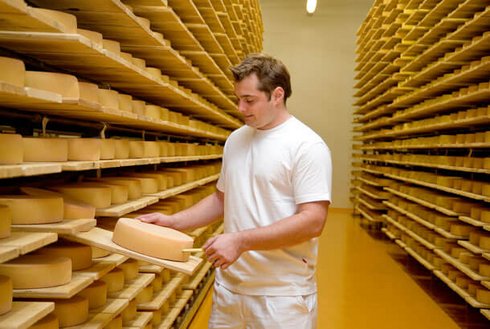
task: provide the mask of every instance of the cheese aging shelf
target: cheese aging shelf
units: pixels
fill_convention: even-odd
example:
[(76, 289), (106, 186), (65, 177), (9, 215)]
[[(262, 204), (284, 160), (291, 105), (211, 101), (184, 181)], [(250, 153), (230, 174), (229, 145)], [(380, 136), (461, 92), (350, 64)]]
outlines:
[(395, 1), (375, 1), (357, 34), (356, 71), (353, 156), (355, 168), (353, 172), (352, 199), (361, 216), (370, 219), (379, 218), (384, 233), (454, 291), (472, 307), (481, 309), (482, 314), (487, 314), (490, 307), (490, 244), (490, 182), (490, 101), (489, 69), (490, 39), (490, 2), (471, 0), (399, 0)]
[[(115, 222), (121, 217), (132, 218), (150, 212), (173, 213), (190, 206), (213, 192), (220, 168), (224, 142), (232, 131), (243, 124), (241, 114), (237, 111), (232, 78), (229, 67), (236, 64), (249, 53), (261, 51), (263, 28), (259, 0), (188, 0), (184, 1), (150, 0), (57, 1), (32, 0), (0, 0), (0, 222), (0, 328), (29, 328), (35, 324), (58, 327), (95, 328), (187, 328), (214, 281), (214, 270), (201, 252), (192, 255), (184, 262), (155, 259), (132, 253), (111, 242)], [(194, 247), (201, 247), (209, 237), (223, 232), (222, 222), (218, 222), (186, 233), (194, 240)], [(36, 280), (5, 274), (13, 269), (25, 274), (27, 265), (37, 276)], [(46, 271), (57, 272), (57, 276), (44, 281)]]

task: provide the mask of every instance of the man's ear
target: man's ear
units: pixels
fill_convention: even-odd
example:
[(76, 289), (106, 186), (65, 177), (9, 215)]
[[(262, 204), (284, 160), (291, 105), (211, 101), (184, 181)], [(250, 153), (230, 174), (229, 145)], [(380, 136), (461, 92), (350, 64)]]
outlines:
[(278, 101), (279, 100), (284, 99), (284, 89), (281, 87), (276, 87), (272, 93), (272, 97), (274, 101)]

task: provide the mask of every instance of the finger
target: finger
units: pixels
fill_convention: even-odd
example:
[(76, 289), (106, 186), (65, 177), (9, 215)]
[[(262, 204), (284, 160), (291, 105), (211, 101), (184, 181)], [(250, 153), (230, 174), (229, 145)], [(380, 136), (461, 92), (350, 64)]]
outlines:
[(209, 248), (214, 242), (216, 239), (216, 237), (213, 237), (209, 239), (204, 243), (203, 248), (206, 252), (206, 255)]
[(153, 223), (157, 221), (158, 221), (159, 215), (155, 213), (150, 213), (152, 214), (147, 214), (136, 217), (136, 219), (140, 220), (141, 221), (149, 223)]

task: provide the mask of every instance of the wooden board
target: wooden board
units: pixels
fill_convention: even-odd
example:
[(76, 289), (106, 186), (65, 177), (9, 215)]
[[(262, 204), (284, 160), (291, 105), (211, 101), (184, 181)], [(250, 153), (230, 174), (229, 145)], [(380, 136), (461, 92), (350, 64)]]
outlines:
[(24, 164), (8, 165), (0, 165), (0, 179), (7, 178), (22, 177), (31, 176), (35, 176), (47, 174), (58, 173), (62, 171), (61, 165), (53, 163), (46, 164), (42, 163), (41, 164), (33, 163), (22, 163)]
[(98, 259), (94, 259), (92, 262), (92, 266), (86, 269), (74, 272), (74, 273), (78, 273), (85, 276), (92, 278), (93, 280), (97, 280), (101, 278), (106, 274), (108, 273), (118, 265), (117, 263), (113, 261), (109, 261)]
[(163, 199), (180, 194), (186, 191), (188, 191), (200, 186), (204, 185), (213, 181), (215, 181), (219, 178), (219, 174), (216, 174), (199, 180), (188, 183), (156, 193), (149, 195), (156, 197), (160, 199)]
[(73, 272), (71, 281), (67, 284), (63, 285), (54, 287), (33, 289), (14, 289), (13, 294), (14, 298), (37, 298), (41, 299), (58, 298), (66, 299), (72, 297), (79, 292), (90, 285), (94, 280), (89, 277), (76, 272)]
[(182, 282), (185, 278), (181, 276), (177, 276), (173, 278), (168, 282), (164, 285), (163, 289), (154, 295), (152, 300), (146, 303), (138, 304), (138, 310), (147, 311), (156, 311), (161, 309), (163, 305), (170, 297)]
[(135, 200), (118, 205), (116, 205), (106, 208), (100, 208), (96, 209), (96, 217), (120, 217), (131, 212), (144, 208), (159, 201), (158, 197), (153, 196), (149, 196), (145, 196), (136, 200)]
[(18, 302), (14, 301), (12, 305), (12, 309), (7, 313), (0, 316), (0, 329), (24, 329), (29, 327), (42, 318), (47, 315), (54, 310), (54, 302)]
[(165, 267), (172, 270), (190, 275), (192, 275), (202, 261), (202, 259), (191, 256), (187, 262), (180, 262), (160, 259), (144, 255), (119, 246), (112, 241), (112, 232), (101, 229), (96, 227), (89, 231), (72, 235), (62, 235), (66, 239), (91, 245), (116, 253), (118, 253), (133, 258), (151, 263), (157, 265)]
[(109, 322), (122, 312), (123, 309), (128, 306), (128, 301), (123, 299), (116, 299), (110, 300), (108, 299), (105, 306), (90, 311), (88, 319), (85, 323), (77, 326), (69, 327), (71, 329), (101, 329), (105, 327)]
[(137, 312), (137, 313), (136, 317), (129, 322), (125, 323), (124, 326), (125, 329), (144, 329), (148, 323), (152, 320), (153, 316), (153, 312)]
[(201, 283), (208, 273), (208, 272), (211, 268), (212, 265), (208, 262), (206, 262), (194, 276), (189, 279), (191, 280), (183, 285), (183, 289), (193, 290), (197, 289), (198, 285)]
[(155, 274), (139, 274), (137, 278), (129, 282), (125, 282), (123, 289), (117, 292), (109, 293), (108, 297), (112, 298), (132, 300), (146, 287), (150, 284), (155, 277)]
[(1, 243), (2, 241), (0, 240), (0, 263), (8, 261), (17, 257), (20, 255), (20, 252), (18, 248), (14, 246), (3, 246)]
[(0, 247), (15, 247), (19, 252), (22, 255), (57, 241), (58, 237), (57, 233), (44, 233), (22, 232), (12, 232), (10, 236), (6, 238), (0, 240)]
[(73, 220), (65, 220), (59, 223), (46, 224), (26, 225), (12, 225), (12, 231), (19, 232), (51, 232), (61, 234), (73, 234), (88, 231), (92, 228), (96, 226), (96, 219), (75, 219)]

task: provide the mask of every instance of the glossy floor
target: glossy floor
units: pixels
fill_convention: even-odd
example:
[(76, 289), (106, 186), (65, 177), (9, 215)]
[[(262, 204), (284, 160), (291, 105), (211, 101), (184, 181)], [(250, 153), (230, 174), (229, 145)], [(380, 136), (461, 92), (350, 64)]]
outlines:
[[(320, 242), (320, 257), (318, 267), (319, 301), (319, 310), (318, 329), (459, 329), (477, 329), (490, 328), (490, 321), (486, 320), (478, 311), (471, 308), (440, 281), (403, 252), (398, 246), (388, 241), (374, 231), (370, 231), (362, 228), (358, 218), (352, 217), (351, 211), (332, 209)], [(208, 294), (189, 329), (206, 329), (211, 303), (211, 294)]]

